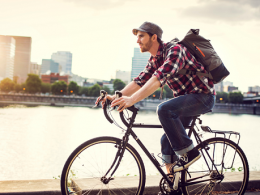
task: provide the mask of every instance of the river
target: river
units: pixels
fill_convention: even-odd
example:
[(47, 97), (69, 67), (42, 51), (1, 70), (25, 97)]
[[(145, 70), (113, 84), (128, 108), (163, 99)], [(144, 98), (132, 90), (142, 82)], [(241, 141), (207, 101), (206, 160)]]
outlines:
[[(20, 105), (16, 106), (0, 107), (0, 114), (0, 180), (20, 180), (43, 179), (51, 179), (60, 176), (64, 164), (69, 155), (78, 145), (91, 138), (99, 136), (113, 136), (121, 138), (123, 136), (122, 130), (107, 121), (104, 116), (102, 109), (94, 109), (83, 107), (53, 107), (49, 106), (28, 107)], [(221, 114), (208, 114), (201, 116), (204, 125), (209, 125), (211, 129), (220, 130), (236, 131), (241, 133), (240, 145), (248, 158), (250, 170), (260, 170), (260, 164), (258, 160), (260, 153), (258, 144), (259, 138), (259, 132), (260, 116), (252, 115), (239, 115)], [(135, 132), (151, 153), (160, 153), (160, 138), (163, 133), (163, 129), (135, 129)], [(136, 122), (152, 124), (159, 124), (155, 111), (139, 111)], [(144, 157), (147, 175), (151, 175), (156, 174), (156, 171), (146, 157)], [(118, 118), (118, 113), (113, 111), (115, 118)], [(130, 143), (135, 146), (137, 146), (131, 138)], [(204, 138), (214, 135), (204, 135)]]

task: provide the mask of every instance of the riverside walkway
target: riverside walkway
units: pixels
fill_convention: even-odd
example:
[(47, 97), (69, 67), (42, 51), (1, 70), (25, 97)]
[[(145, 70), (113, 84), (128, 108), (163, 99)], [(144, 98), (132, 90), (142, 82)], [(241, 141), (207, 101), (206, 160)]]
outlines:
[[(97, 97), (88, 97), (69, 95), (60, 96), (56, 95), (31, 94), (15, 93), (10, 93), (12, 94), (0, 92), (0, 105), (8, 105), (17, 104), (31, 106), (40, 106), (38, 105), (47, 106), (63, 106), (86, 107), (93, 107), (95, 103)], [(213, 109), (213, 113), (245, 114), (260, 115), (260, 104), (253, 103), (251, 104), (232, 104), (216, 103)], [(141, 110), (150, 110), (155, 111), (160, 103), (166, 100), (152, 99), (148, 99), (150, 100), (145, 99), (135, 104), (135, 106)]]
[[(48, 179), (44, 180), (31, 180), (9, 181), (0, 181), (0, 195), (55, 195), (61, 195), (60, 186), (60, 180), (58, 179)], [(260, 171), (251, 171), (248, 186), (246, 194), (253, 195), (258, 194), (256, 195), (260, 195)], [(159, 182), (161, 178), (161, 176), (147, 176), (146, 186), (145, 189), (144, 195), (157, 195), (159, 191)], [(129, 182), (130, 184), (130, 179)]]

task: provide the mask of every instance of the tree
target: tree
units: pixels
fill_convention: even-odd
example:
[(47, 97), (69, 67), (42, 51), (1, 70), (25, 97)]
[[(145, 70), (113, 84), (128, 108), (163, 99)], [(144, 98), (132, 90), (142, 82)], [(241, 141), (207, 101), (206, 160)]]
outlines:
[(41, 80), (38, 75), (34, 74), (28, 74), (28, 76), (26, 80), (27, 91), (26, 89), (26, 91), (30, 93), (36, 93), (41, 91)]
[[(154, 93), (149, 96), (149, 98), (155, 99), (159, 99), (161, 94), (161, 88), (158, 88)], [(163, 99), (166, 95), (166, 91), (164, 89), (163, 91), (162, 97)]]
[(22, 83), (21, 85), (21, 89), (23, 92), (27, 92), (26, 91), (27, 88), (26, 83)]
[(22, 86), (21, 85), (16, 83), (14, 86), (15, 93), (16, 91), (17, 93), (23, 90)]
[(51, 86), (51, 92), (56, 95), (62, 95), (67, 94), (67, 83), (64, 81), (58, 81), (54, 82)]
[(42, 82), (41, 87), (41, 92), (43, 93), (47, 93), (51, 92), (51, 84), (50, 83), (46, 83)]
[(93, 97), (97, 97), (100, 96), (100, 92), (101, 88), (100, 85), (96, 84), (92, 86), (89, 91), (89, 95)]
[(216, 102), (219, 103), (224, 103), (228, 102), (228, 93), (224, 92), (217, 92), (216, 95), (217, 93), (216, 98)]
[(126, 85), (123, 81), (119, 79), (115, 79), (113, 82), (113, 85), (114, 91), (118, 90), (122, 90), (125, 86)]
[(79, 87), (79, 95), (83, 95), (84, 93), (85, 96), (89, 96), (89, 94), (90, 88), (88, 87)]
[(72, 81), (71, 81), (68, 86), (69, 95), (70, 94), (78, 94), (79, 92), (79, 87), (76, 82)]
[(7, 78), (3, 79), (0, 83), (0, 87), (1, 91), (8, 92), (12, 91), (14, 88), (14, 83), (10, 78)]
[(169, 87), (168, 85), (164, 85), (164, 89), (166, 93), (166, 95), (165, 93), (166, 98), (173, 98), (173, 92)]
[(228, 95), (228, 99), (230, 103), (242, 103), (243, 101), (243, 94), (242, 96), (241, 92), (230, 92)]
[(102, 90), (104, 90), (109, 94), (111, 94), (111, 91), (108, 86), (104, 86), (103, 85)]

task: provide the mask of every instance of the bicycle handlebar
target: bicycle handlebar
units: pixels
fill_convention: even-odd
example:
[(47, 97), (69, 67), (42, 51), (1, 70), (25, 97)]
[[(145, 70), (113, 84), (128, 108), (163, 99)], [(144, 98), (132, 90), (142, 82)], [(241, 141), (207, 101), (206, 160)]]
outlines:
[[(111, 123), (115, 122), (109, 117), (107, 110), (109, 108), (107, 108), (111, 103), (113, 101), (106, 99), (105, 103), (103, 108), (104, 114), (107, 120)], [(102, 100), (104, 99), (107, 94), (108, 93), (104, 90), (101, 90), (100, 93), (100, 98), (95, 107), (97, 107)], [(132, 114), (135, 116), (136, 116), (138, 109), (139, 108), (136, 108), (133, 104), (131, 107), (125, 108), (128, 110), (134, 113)], [(124, 116), (123, 112), (120, 112), (120, 117), (123, 123), (124, 123), (128, 128), (129, 124), (126, 120)], [(119, 91), (117, 91), (115, 92), (116, 98), (118, 98), (122, 97), (122, 93)]]

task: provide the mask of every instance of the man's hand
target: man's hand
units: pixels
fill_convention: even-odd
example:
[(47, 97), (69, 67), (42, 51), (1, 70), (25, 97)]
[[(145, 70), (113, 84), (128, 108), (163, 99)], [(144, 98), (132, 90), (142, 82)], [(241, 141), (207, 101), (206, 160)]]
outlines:
[(111, 101), (114, 99), (115, 99), (115, 95), (111, 96), (112, 95), (106, 95), (106, 96), (102, 98), (101, 96), (97, 98), (96, 103), (95, 101), (96, 106), (100, 101), (102, 104), (102, 108), (104, 108), (105, 103), (107, 99)]
[(111, 104), (111, 107), (118, 106), (118, 107), (117, 111), (122, 112), (125, 108), (130, 107), (134, 104), (134, 103), (131, 97), (123, 96), (122, 97), (114, 99)]

